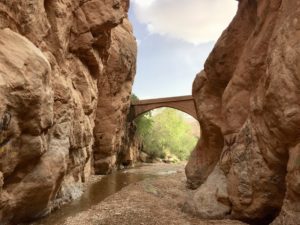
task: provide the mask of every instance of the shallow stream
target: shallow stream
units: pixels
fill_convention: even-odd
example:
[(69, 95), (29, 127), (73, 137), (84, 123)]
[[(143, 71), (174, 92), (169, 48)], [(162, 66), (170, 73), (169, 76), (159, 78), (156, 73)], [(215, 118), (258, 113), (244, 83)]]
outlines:
[(152, 165), (153, 166), (142, 166), (132, 169), (121, 171), (116, 172), (110, 175), (105, 176), (100, 180), (90, 184), (86, 189), (82, 196), (78, 199), (70, 203), (63, 206), (49, 215), (29, 225), (62, 225), (67, 218), (76, 214), (83, 211), (90, 209), (92, 206), (97, 204), (109, 196), (114, 194), (119, 191), (123, 188), (133, 183), (149, 178), (157, 176), (161, 176), (171, 174), (177, 172), (177, 166), (164, 166), (158, 165), (157, 167)]

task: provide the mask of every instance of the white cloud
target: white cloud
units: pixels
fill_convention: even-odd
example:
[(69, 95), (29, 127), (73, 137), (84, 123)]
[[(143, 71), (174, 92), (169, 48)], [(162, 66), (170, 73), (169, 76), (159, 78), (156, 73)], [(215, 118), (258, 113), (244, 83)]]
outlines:
[(236, 12), (237, 6), (237, 1), (233, 0), (132, 0), (134, 13), (139, 21), (147, 25), (147, 28), (150, 33), (155, 33), (180, 39), (190, 43), (197, 44), (217, 40), (221, 33), (229, 24)]

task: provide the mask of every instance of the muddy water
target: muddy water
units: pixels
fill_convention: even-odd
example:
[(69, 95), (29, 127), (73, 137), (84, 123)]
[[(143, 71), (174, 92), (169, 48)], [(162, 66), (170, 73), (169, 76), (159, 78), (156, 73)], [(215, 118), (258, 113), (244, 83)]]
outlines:
[(55, 211), (48, 216), (42, 219), (30, 224), (33, 225), (46, 225), (63, 224), (66, 218), (73, 215), (86, 210), (97, 204), (103, 200), (107, 197), (117, 192), (127, 185), (140, 181), (147, 178), (154, 177), (153, 174), (132, 173), (129, 169), (128, 171), (116, 172), (110, 175), (103, 177), (101, 180), (90, 185), (89, 186), (81, 197), (69, 204), (65, 205), (60, 209)]

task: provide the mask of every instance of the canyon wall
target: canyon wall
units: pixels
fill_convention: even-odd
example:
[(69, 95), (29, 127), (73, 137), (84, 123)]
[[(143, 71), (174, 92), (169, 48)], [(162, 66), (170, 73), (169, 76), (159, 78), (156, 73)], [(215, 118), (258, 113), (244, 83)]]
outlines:
[(223, 33), (207, 60), (203, 71), (198, 74), (193, 84), (193, 94), (197, 105), (202, 132), (202, 136), (186, 167), (188, 183), (191, 188), (198, 188), (194, 195), (186, 202), (184, 209), (203, 218), (233, 218), (253, 222), (257, 224), (300, 224), (300, 108), (300, 3), (296, 0), (240, 0), (237, 13), (230, 25)]
[(95, 134), (95, 144), (94, 148), (95, 172), (98, 174), (109, 174), (118, 160), (118, 155), (122, 152), (127, 151), (131, 143), (123, 144), (129, 134), (130, 125), (125, 115), (129, 115), (129, 108), (131, 88), (135, 72), (136, 41), (132, 37), (132, 29), (128, 21), (129, 20), (124, 20), (123, 24), (114, 29), (111, 33), (111, 37), (113, 41), (108, 53), (110, 56), (108, 59), (104, 68), (103, 75), (98, 81), (99, 97), (98, 101)]
[(107, 173), (115, 167), (117, 155), (124, 150), (122, 143), (126, 138), (127, 116), (129, 108), (131, 88), (135, 72), (136, 44), (127, 16), (129, 0), (28, 0), (24, 1), (14, 0), (0, 0), (0, 218), (1, 224), (29, 220), (45, 215), (63, 203), (81, 195), (83, 184), (94, 170), (98, 173)]

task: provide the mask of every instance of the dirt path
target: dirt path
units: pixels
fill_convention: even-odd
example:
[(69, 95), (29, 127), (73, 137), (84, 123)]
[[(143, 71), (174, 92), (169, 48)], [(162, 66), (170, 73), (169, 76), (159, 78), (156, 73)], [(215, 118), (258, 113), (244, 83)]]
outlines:
[(88, 210), (80, 213), (72, 217), (67, 218), (64, 225), (168, 225), (217, 225), (241, 225), (242, 223), (235, 221), (224, 220), (220, 221), (204, 221), (190, 216), (182, 212), (181, 208), (188, 193), (185, 186), (184, 165), (176, 165), (157, 164), (127, 171), (131, 173), (156, 174), (162, 175), (131, 184), (115, 194), (107, 198), (99, 204), (93, 206)]

